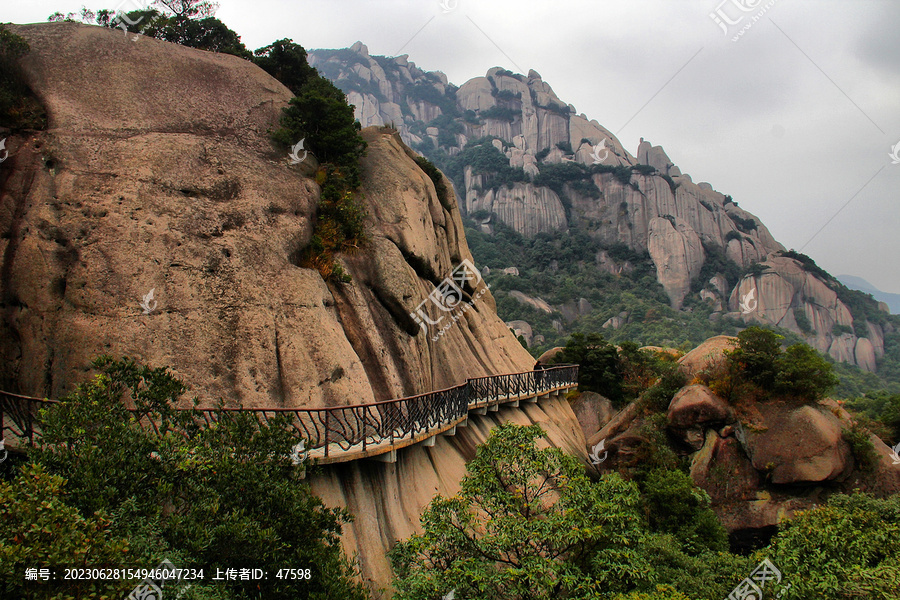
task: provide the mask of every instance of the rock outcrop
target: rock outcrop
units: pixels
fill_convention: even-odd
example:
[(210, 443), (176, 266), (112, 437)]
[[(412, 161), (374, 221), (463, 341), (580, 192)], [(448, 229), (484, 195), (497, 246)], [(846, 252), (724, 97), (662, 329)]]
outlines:
[[(285, 407), (354, 404), (415, 394), (460, 383), (468, 377), (531, 369), (534, 361), (496, 315), (493, 298), (488, 291), (436, 342), (409, 316), (456, 264), (471, 258), (454, 198), (442, 203), (430, 178), (414, 163), (414, 154), (394, 132), (371, 127), (363, 132), (369, 148), (362, 164), (369, 246), (340, 260), (353, 279), (349, 284), (325, 283), (317, 271), (299, 267), (297, 257), (309, 242), (320, 191), (305, 165), (291, 165), (286, 152), (273, 146), (268, 136), (292, 94), (283, 86), (247, 61), (142, 37), (130, 43), (118, 31), (70, 23), (13, 26), (32, 46), (22, 64), (30, 84), (47, 108), (51, 126), (46, 132), (11, 135), (6, 143), (11, 155), (0, 171), (0, 247), (1, 256), (0, 389), (57, 398), (87, 378), (88, 361), (100, 354), (125, 355), (154, 366), (169, 365), (205, 403), (220, 399), (247, 407)], [(453, 438), (440, 438), (434, 447), (402, 450), (395, 465), (365, 462), (329, 468), (312, 479), (313, 488), (331, 505), (347, 506), (357, 518), (344, 537), (346, 552), (358, 555), (362, 574), (378, 589), (389, 585), (386, 552), (395, 541), (419, 529), (418, 517), (435, 492), (454, 493), (467, 462), (493, 425), (504, 420), (541, 424), (549, 433), (549, 442), (585, 457), (583, 435), (567, 402), (558, 398), (475, 418)], [(358, 73), (378, 85), (379, 71), (371, 64)], [(141, 310), (140, 301), (153, 288), (152, 311)], [(414, 66), (399, 62), (396, 69), (413, 75)], [(423, 103), (419, 116), (426, 118), (434, 112)]]
[[(672, 307), (680, 308), (688, 297), (711, 305), (714, 317), (730, 316), (774, 324), (808, 337), (811, 344), (834, 358), (873, 371), (884, 352), (880, 327), (851, 318), (849, 309), (825, 283), (804, 270), (798, 261), (778, 255), (785, 250), (758, 219), (706, 182), (696, 183), (675, 165), (663, 148), (643, 139), (632, 156), (612, 133), (560, 99), (538, 73), (518, 74), (496, 67), (456, 88), (442, 73), (422, 71), (406, 58), (371, 57), (363, 44), (357, 43), (348, 51), (319, 50), (310, 52), (311, 62), (347, 93), (361, 124), (394, 124), (404, 141), (425, 155), (458, 157), (472, 143), (497, 152), (489, 169), (479, 161), (465, 163), (458, 175), (460, 204), (466, 214), (491, 214), (481, 228), (492, 234), (495, 221), (504, 223), (526, 237), (575, 229), (585, 231), (605, 248), (623, 244), (639, 255), (648, 252)], [(542, 172), (557, 166), (584, 169), (584, 179), (541, 180)], [(616, 263), (601, 251), (597, 256), (597, 267), (612, 274), (628, 272), (633, 265)], [(759, 287), (759, 310), (743, 313), (739, 301), (753, 285)], [(708, 263), (733, 263), (698, 286), (697, 277)], [(759, 262), (768, 270), (760, 276), (747, 276), (735, 286), (734, 274)], [(855, 330), (846, 336), (833, 335), (834, 326)], [(499, 162), (508, 172), (498, 178)]]
[[(851, 416), (831, 399), (801, 406), (776, 399), (760, 401), (747, 397), (728, 404), (704, 385), (690, 384), (678, 391), (670, 401), (666, 413), (665, 428), (671, 449), (690, 460), (690, 475), (695, 484), (710, 494), (713, 508), (737, 546), (748, 547), (771, 536), (783, 520), (826, 500), (831, 493), (847, 493), (857, 488), (882, 497), (900, 492), (900, 472), (892, 462), (890, 448), (874, 435), (869, 436), (875, 451), (875, 460), (868, 467), (861, 465), (848, 440), (848, 432), (855, 426)], [(575, 410), (586, 434), (587, 449), (604, 439), (609, 458), (602, 465), (602, 471), (637, 466), (649, 453), (648, 445), (658, 444), (659, 436), (648, 435), (648, 429), (658, 422), (635, 401), (619, 412), (594, 435), (588, 433), (596, 428), (597, 418), (593, 411)], [(715, 365), (734, 338), (720, 336), (710, 339), (680, 360), (682, 369), (689, 375)]]

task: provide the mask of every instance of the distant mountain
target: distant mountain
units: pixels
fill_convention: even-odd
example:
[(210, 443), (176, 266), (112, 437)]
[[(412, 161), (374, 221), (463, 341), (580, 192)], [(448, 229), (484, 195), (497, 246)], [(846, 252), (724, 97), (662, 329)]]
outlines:
[(612, 132), (559, 97), (535, 70), (522, 75), (496, 66), (457, 87), (442, 72), (421, 70), (407, 57), (372, 56), (359, 41), (348, 49), (309, 51), (309, 62), (346, 94), (361, 125), (393, 126), (403, 141), (442, 170), (453, 183), (474, 258), (480, 266), (488, 267), (500, 316), (525, 339), (534, 354), (563, 342), (571, 332), (603, 331), (611, 340), (629, 340), (651, 344), (699, 343), (714, 334), (729, 334), (754, 323), (789, 331), (835, 360), (874, 371), (899, 327), (871, 297), (844, 286), (805, 255), (784, 249), (760, 220), (727, 195), (681, 171), (661, 147), (642, 139), (633, 155)]
[(900, 314), (900, 294), (884, 292), (880, 290), (864, 279), (853, 275), (840, 275), (836, 278), (849, 288), (864, 292), (872, 295), (877, 301), (886, 303), (890, 309), (891, 314)]

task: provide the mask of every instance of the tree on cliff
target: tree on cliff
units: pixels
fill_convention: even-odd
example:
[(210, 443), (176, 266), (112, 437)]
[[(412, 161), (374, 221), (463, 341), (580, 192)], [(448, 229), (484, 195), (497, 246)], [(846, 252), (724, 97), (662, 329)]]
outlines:
[[(612, 474), (594, 485), (574, 458), (555, 448), (538, 449), (534, 441), (544, 433), (537, 425), (523, 427), (507, 424), (499, 426), (478, 450), (463, 479), (461, 492), (452, 498), (436, 497), (421, 518), (425, 532), (397, 545), (390, 555), (397, 577), (398, 599), (438, 598), (455, 589), (458, 597), (505, 600), (585, 597), (611, 590), (625, 591), (647, 577), (647, 565), (635, 548), (641, 543), (640, 497), (635, 486)], [(590, 574), (597, 571), (606, 573), (603, 581)]]

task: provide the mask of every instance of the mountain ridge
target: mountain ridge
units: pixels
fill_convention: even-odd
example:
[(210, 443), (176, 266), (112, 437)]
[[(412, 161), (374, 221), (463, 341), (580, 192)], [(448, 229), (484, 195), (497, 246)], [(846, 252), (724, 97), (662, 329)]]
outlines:
[[(632, 155), (608, 129), (559, 98), (534, 69), (524, 76), (496, 66), (456, 87), (443, 73), (422, 71), (405, 55), (398, 57), (370, 56), (366, 46), (359, 41), (347, 50), (310, 50), (310, 63), (345, 93), (361, 125), (392, 125), (409, 146), (435, 163), (454, 182), (460, 207), (472, 226), (492, 237), (501, 225), (512, 228), (526, 242), (550, 237), (557, 246), (566, 244), (566, 236), (576, 236), (595, 250), (593, 260), (582, 256), (576, 264), (609, 273), (626, 274), (636, 261), (648, 261), (676, 314), (699, 311), (731, 327), (759, 323), (787, 330), (835, 359), (873, 372), (884, 355), (884, 337), (895, 330), (877, 304), (855, 295), (807, 257), (787, 249), (772, 236), (761, 220), (706, 182), (697, 183), (670, 160), (664, 149), (643, 139)], [(609, 308), (601, 322), (630, 327), (635, 318), (613, 319), (623, 311)], [(558, 335), (580, 326), (557, 317), (552, 327)], [(609, 253), (622, 245), (633, 255), (631, 260), (617, 260)], [(574, 292), (556, 304), (556, 310), (587, 295)], [(741, 299), (754, 289), (755, 308), (746, 312)], [(505, 311), (507, 321), (528, 321), (523, 314)], [(535, 334), (548, 340), (554, 332), (545, 327)], [(534, 272), (546, 272), (550, 264), (533, 266)], [(488, 264), (492, 268), (518, 267), (514, 264)]]

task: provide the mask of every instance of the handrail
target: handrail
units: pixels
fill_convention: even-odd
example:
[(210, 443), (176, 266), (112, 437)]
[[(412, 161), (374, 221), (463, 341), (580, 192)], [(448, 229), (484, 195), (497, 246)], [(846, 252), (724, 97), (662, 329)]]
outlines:
[[(290, 426), (305, 440), (307, 450), (320, 450), (325, 460), (337, 452), (364, 455), (389, 451), (396, 446), (408, 445), (452, 428), (466, 419), (468, 412), (522, 399), (536, 399), (540, 396), (578, 385), (578, 365), (562, 365), (539, 370), (466, 379), (464, 384), (407, 397), (353, 405), (307, 408), (233, 408), (177, 409), (194, 411), (207, 425), (215, 422), (220, 412), (251, 412), (263, 423), (279, 415), (293, 415)], [(20, 438), (28, 438), (33, 444), (36, 433), (34, 425), (39, 425), (39, 405), (58, 402), (0, 391), (0, 438), (7, 429)], [(4, 414), (9, 414), (15, 427), (5, 425)]]

